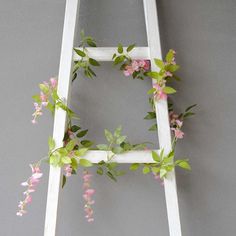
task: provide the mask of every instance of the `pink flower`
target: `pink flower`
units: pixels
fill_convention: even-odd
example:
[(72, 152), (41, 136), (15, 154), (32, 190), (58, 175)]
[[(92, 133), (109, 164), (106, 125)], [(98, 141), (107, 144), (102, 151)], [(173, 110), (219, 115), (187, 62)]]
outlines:
[(125, 67), (125, 70), (123, 72), (125, 76), (131, 76), (134, 72), (133, 67), (128, 65)]
[(53, 78), (50, 78), (50, 83), (52, 88), (55, 89), (57, 86), (57, 79)]
[(184, 134), (184, 132), (183, 132), (179, 129), (175, 129), (174, 132), (176, 138), (181, 139), (183, 138)]
[(71, 165), (66, 165), (64, 168), (65, 173), (66, 177), (70, 177), (72, 174), (72, 169)]
[(40, 98), (41, 102), (46, 102), (48, 98), (47, 95), (45, 95), (41, 90), (40, 94)]
[(166, 78), (167, 77), (172, 77), (173, 75), (171, 72), (167, 71), (165, 73)]
[(92, 196), (95, 192), (95, 190), (93, 189), (88, 189), (84, 192), (89, 196)]
[(137, 60), (133, 60), (131, 64), (131, 66), (134, 72), (135, 71), (139, 71), (139, 61)]
[(158, 100), (166, 100), (167, 98), (167, 93), (166, 95), (163, 91), (163, 88), (157, 83), (152, 86), (156, 89), (156, 90), (154, 94), (155, 99)]
[(177, 124), (179, 128), (181, 128), (183, 124), (183, 121), (180, 121), (178, 118), (176, 121), (176, 125)]
[(143, 68), (145, 71), (149, 70), (150, 66), (150, 64), (148, 60), (139, 60), (139, 67)]

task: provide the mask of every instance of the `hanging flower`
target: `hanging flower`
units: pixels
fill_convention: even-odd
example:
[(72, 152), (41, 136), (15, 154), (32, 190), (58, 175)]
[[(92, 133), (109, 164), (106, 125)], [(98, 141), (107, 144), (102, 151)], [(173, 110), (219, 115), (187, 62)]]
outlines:
[(181, 129), (182, 125), (183, 125), (183, 121), (181, 119), (180, 121), (179, 115), (175, 114), (172, 110), (169, 114), (170, 125), (171, 129), (173, 132), (176, 139), (182, 139), (184, 137), (184, 133)]
[(165, 84), (161, 85), (157, 83), (155, 84), (153, 84), (153, 88), (155, 89), (154, 93), (154, 97), (157, 101), (160, 100), (165, 100), (167, 99), (167, 95), (166, 92), (165, 94), (163, 90), (165, 86)]
[(28, 188), (27, 189), (23, 194), (25, 195), (25, 199), (22, 201), (20, 201), (18, 206), (19, 208), (18, 212), (15, 214), (18, 216), (22, 216), (28, 212), (25, 209), (27, 204), (31, 203), (32, 202), (32, 198), (31, 193), (35, 192), (35, 189), (37, 185), (40, 181), (40, 177), (41, 178), (43, 174), (40, 169), (38, 162), (37, 164), (31, 165), (30, 165), (32, 173), (31, 177), (26, 181), (20, 184), (23, 186)]
[(96, 201), (92, 200), (92, 196), (95, 194), (95, 190), (91, 188), (91, 179), (92, 175), (87, 172), (89, 171), (84, 171), (83, 174), (83, 184), (84, 192), (83, 197), (85, 201), (84, 210), (86, 215), (85, 216), (88, 222), (93, 222), (94, 220), (93, 215), (93, 211), (92, 206), (95, 202)]

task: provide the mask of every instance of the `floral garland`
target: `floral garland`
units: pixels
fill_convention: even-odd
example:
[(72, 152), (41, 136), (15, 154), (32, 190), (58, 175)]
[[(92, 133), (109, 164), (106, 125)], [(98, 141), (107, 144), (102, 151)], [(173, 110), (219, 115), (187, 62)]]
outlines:
[[(89, 167), (96, 166), (98, 175), (106, 175), (112, 180), (117, 181), (117, 177), (125, 174), (125, 172), (119, 169), (118, 163), (114, 162), (113, 158), (117, 154), (121, 154), (133, 150), (148, 150), (147, 143), (132, 144), (128, 141), (127, 136), (123, 135), (121, 126), (117, 127), (114, 132), (105, 129), (104, 133), (107, 141), (107, 144), (99, 144), (95, 145), (91, 140), (84, 139), (88, 131), (87, 129), (83, 130), (79, 125), (71, 123), (79, 117), (65, 104), (63, 98), (60, 98), (57, 93), (57, 78), (52, 78), (47, 82), (39, 83), (40, 93), (33, 97), (35, 110), (33, 114), (32, 124), (36, 124), (38, 119), (43, 113), (43, 109), (47, 109), (53, 114), (59, 108), (67, 112), (68, 122), (64, 137), (64, 143), (63, 147), (55, 148), (55, 141), (50, 136), (48, 140), (49, 151), (47, 157), (42, 159), (34, 164), (30, 165), (32, 174), (26, 181), (20, 184), (26, 188), (24, 200), (20, 201), (17, 215), (22, 217), (26, 212), (26, 207), (32, 200), (32, 193), (35, 192), (37, 185), (43, 175), (41, 171), (41, 162), (44, 161), (53, 166), (61, 167), (63, 171), (63, 175), (62, 188), (66, 183), (67, 178), (77, 173), (79, 166), (83, 167), (83, 198), (85, 202), (84, 209), (86, 218), (88, 222), (94, 222), (92, 205), (96, 202), (92, 198), (95, 193), (91, 183), (92, 176), (89, 172)], [(126, 48), (119, 44), (116, 52), (112, 57), (114, 65), (119, 65), (121, 70), (125, 76), (143, 80), (153, 78), (153, 88), (146, 92), (151, 95), (149, 102), (151, 106), (151, 111), (143, 118), (147, 120), (156, 120), (156, 115), (154, 101), (167, 100), (170, 94), (174, 94), (177, 90), (166, 85), (173, 79), (180, 81), (180, 78), (174, 74), (179, 68), (175, 61), (176, 52), (170, 49), (163, 61), (159, 59), (154, 59), (154, 63), (161, 69), (158, 71), (150, 71), (150, 61), (146, 60), (133, 60), (129, 54), (135, 47), (134, 43)], [(130, 165), (130, 170), (134, 171), (141, 167), (143, 174), (153, 173), (155, 179), (163, 185), (163, 180), (176, 165), (187, 170), (191, 169), (187, 159), (174, 160), (175, 152), (175, 147), (178, 140), (184, 138), (184, 133), (182, 130), (184, 120), (195, 114), (191, 111), (196, 105), (189, 106), (183, 113), (179, 114), (174, 113), (173, 108), (173, 103), (168, 101), (170, 128), (172, 132), (172, 150), (168, 155), (164, 155), (164, 149), (159, 153), (152, 151), (152, 157), (155, 163), (134, 163)], [(92, 37), (86, 36), (82, 30), (81, 35), (81, 42), (78, 49), (74, 49), (76, 53), (80, 56), (79, 60), (74, 62), (73, 81), (77, 78), (78, 72), (82, 71), (86, 77), (93, 79), (96, 75), (93, 68), (101, 65), (94, 59), (89, 57), (86, 46), (96, 47), (96, 42)], [(107, 151), (107, 161), (100, 161), (97, 165), (82, 157), (90, 150), (100, 150)], [(149, 131), (153, 131), (157, 130), (156, 122), (150, 127)]]

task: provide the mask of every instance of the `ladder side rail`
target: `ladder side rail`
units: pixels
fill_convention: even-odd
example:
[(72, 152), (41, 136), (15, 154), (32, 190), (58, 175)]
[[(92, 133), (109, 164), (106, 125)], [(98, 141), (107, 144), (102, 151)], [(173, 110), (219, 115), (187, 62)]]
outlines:
[[(156, 0), (143, 0), (144, 9), (147, 35), (148, 45), (150, 49), (151, 66), (152, 70), (160, 70), (153, 62), (153, 58), (162, 58), (160, 37), (158, 19), (157, 11)], [(164, 181), (167, 211), (169, 230), (170, 236), (181, 236), (181, 226), (179, 212), (178, 200), (175, 173), (174, 169), (167, 177)], [(168, 106), (167, 101), (161, 100), (155, 103), (156, 112), (157, 116), (158, 134), (160, 149), (164, 149), (166, 155), (172, 150), (171, 143), (171, 135), (169, 123)]]
[[(77, 9), (79, 5), (80, 1), (78, 0), (66, 0), (66, 6), (64, 22), (62, 42), (60, 62), (58, 80), (58, 93), (59, 97), (64, 99), (65, 104), (68, 104), (68, 100), (70, 93), (71, 75), (72, 69), (73, 51), (75, 30), (77, 15)], [(61, 178), (61, 168), (57, 167), (50, 166), (49, 177), (48, 189), (45, 221), (44, 236), (55, 236), (56, 232), (57, 211), (58, 207), (59, 194)], [(66, 128), (67, 116), (65, 111), (61, 109), (56, 109), (54, 118), (53, 137), (56, 143), (57, 148), (63, 146), (63, 141), (64, 133)]]

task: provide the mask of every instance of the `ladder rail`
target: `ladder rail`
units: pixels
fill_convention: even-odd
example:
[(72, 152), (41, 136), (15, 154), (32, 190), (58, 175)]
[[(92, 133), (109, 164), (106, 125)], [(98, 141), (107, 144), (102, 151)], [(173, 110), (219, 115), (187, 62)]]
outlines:
[[(150, 49), (150, 53), (151, 61), (155, 58), (162, 59), (161, 46), (160, 35), (157, 11), (156, 0), (143, 0), (145, 19), (147, 35), (148, 45)], [(167, 177), (164, 181), (167, 212), (169, 229), (170, 236), (182, 236), (179, 211), (177, 189), (174, 169)], [(168, 154), (172, 150), (171, 143), (171, 135), (169, 123), (168, 105), (166, 100), (161, 100), (155, 103), (155, 107), (157, 116), (158, 134), (160, 149), (164, 149), (165, 154)], [(155, 63), (151, 63), (151, 70), (159, 70)]]
[[(72, 68), (74, 39), (75, 34), (75, 30), (77, 15), (77, 9), (79, 5), (80, 1), (78, 0), (66, 0), (66, 6), (65, 15), (63, 31), (62, 44), (60, 62), (58, 80), (58, 95), (65, 100), (65, 104), (68, 104), (69, 97), (70, 93), (70, 89)], [(44, 236), (56, 236), (56, 227), (58, 204), (60, 187), (61, 175), (61, 168), (57, 167), (50, 166), (49, 177), (48, 189), (46, 209), (45, 225), (44, 232)], [(54, 119), (53, 137), (56, 143), (56, 147), (60, 147), (63, 146), (63, 142), (64, 134), (66, 127), (67, 115), (65, 111), (61, 109), (56, 109)]]

